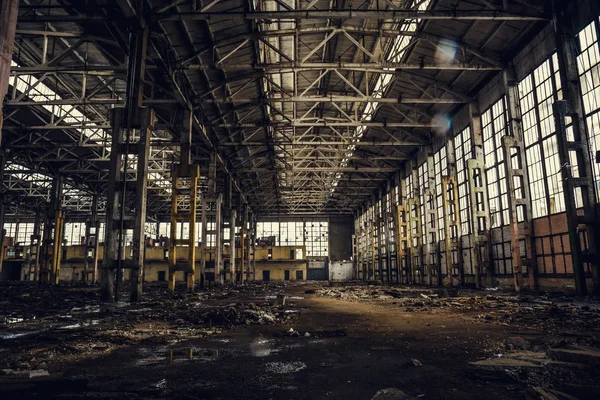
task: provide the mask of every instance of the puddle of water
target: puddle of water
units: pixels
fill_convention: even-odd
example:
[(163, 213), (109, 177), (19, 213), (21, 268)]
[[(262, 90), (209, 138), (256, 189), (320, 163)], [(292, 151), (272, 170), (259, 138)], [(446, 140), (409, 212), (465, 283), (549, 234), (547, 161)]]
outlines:
[(189, 347), (176, 349), (167, 349), (163, 347), (153, 351), (152, 349), (144, 348), (137, 352), (143, 357), (135, 362), (135, 366), (150, 366), (164, 364), (172, 365), (190, 361), (203, 362), (211, 362), (216, 360), (222, 356), (222, 352), (217, 349), (210, 349)]
[(96, 325), (100, 324), (99, 323), (99, 320), (89, 320), (91, 321), (86, 321), (69, 325), (62, 326), (56, 329), (59, 330), (69, 330)]
[(274, 348), (272, 346), (272, 340), (259, 339), (254, 341), (250, 345), (250, 354), (255, 357), (266, 357), (276, 353), (280, 351), (280, 349)]
[(209, 349), (195, 348), (189, 347), (191, 348), (169, 350), (167, 358), (167, 364), (172, 364), (187, 361), (196, 361), (207, 362), (214, 361), (218, 359), (220, 354), (219, 350), (215, 349)]
[(304, 298), (305, 297), (297, 296), (290, 296), (292, 297), (288, 297), (287, 299), (292, 300), (303, 300)]
[(75, 307), (70, 310), (70, 313), (75, 314), (97, 313), (101, 312), (100, 311), (100, 306), (98, 305), (87, 305), (89, 306), (79, 307)]
[(285, 374), (294, 373), (302, 370), (308, 367), (303, 362), (297, 361), (290, 362), (271, 362), (266, 364), (266, 368), (267, 372), (278, 374)]
[(12, 324), (22, 322), (24, 321), (24, 318), (14, 317), (9, 317), (5, 319), (8, 324)]
[(40, 331), (14, 331), (10, 332), (0, 332), (0, 339), (5, 340), (12, 340), (28, 336), (39, 332)]

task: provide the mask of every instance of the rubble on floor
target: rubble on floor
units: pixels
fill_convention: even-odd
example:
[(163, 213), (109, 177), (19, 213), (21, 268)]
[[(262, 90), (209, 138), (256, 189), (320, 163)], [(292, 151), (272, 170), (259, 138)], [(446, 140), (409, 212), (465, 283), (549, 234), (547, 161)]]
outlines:
[[(593, 298), (583, 299), (561, 295), (516, 294), (499, 290), (489, 291), (450, 288), (446, 289), (368, 285), (348, 285), (335, 287), (323, 287), (315, 291), (320, 296), (354, 302), (361, 302), (388, 307), (396, 306), (406, 313), (450, 316), (472, 322), (498, 325), (521, 332), (522, 336), (509, 336), (500, 341), (489, 339), (485, 347), (488, 358), (470, 362), (468, 378), (478, 382), (510, 382), (529, 385), (524, 397), (529, 400), (553, 400), (600, 399), (600, 386), (596, 383), (600, 361), (600, 302)], [(411, 360), (410, 365), (419, 366), (418, 362)]]
[[(232, 287), (222, 286), (191, 293), (181, 289), (173, 293), (157, 285), (147, 285), (142, 302), (132, 304), (125, 302), (102, 304), (99, 300), (97, 287), (82, 284), (51, 286), (40, 286), (36, 284), (17, 283), (13, 284), (3, 283), (0, 288), (0, 381), (37, 374), (41, 371), (54, 370), (76, 361), (104, 356), (120, 348), (133, 344), (150, 345), (172, 344), (185, 339), (214, 335), (237, 326), (264, 324), (281, 324), (296, 320), (301, 311), (292, 299), (279, 306), (277, 298), (286, 284), (278, 283), (257, 285), (252, 283)], [(128, 298), (128, 293), (124, 292), (121, 298)], [(235, 297), (235, 303), (227, 301)]]
[(600, 351), (596, 348), (574, 345), (570, 345), (564, 348), (551, 348), (546, 351), (514, 351), (498, 355), (494, 358), (472, 362), (470, 364), (471, 378), (486, 381), (496, 381), (501, 380), (514, 381), (531, 385), (527, 392), (527, 399), (595, 399), (600, 398), (600, 387), (597, 382), (598, 374), (598, 365), (600, 365)]
[(359, 302), (381, 302), (396, 305), (407, 312), (456, 314), (462, 318), (481, 322), (541, 329), (549, 333), (564, 333), (568, 331), (576, 335), (587, 334), (594, 345), (600, 345), (600, 302), (596, 299), (581, 300), (570, 296), (548, 294), (544, 295), (506, 293), (499, 290), (488, 293), (481, 291), (466, 289), (448, 288), (432, 289), (415, 287), (363, 285), (351, 285), (343, 287), (322, 287), (315, 292), (320, 296)]

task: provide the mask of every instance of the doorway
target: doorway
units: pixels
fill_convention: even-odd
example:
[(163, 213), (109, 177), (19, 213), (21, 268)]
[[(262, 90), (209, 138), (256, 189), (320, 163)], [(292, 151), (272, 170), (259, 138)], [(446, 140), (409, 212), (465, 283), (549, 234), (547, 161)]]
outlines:
[(265, 281), (270, 281), (270, 271), (266, 270), (263, 270), (262, 273), (262, 280)]
[(285, 281), (289, 281), (290, 279), (290, 272), (289, 270), (285, 270), (284, 273), (284, 279)]
[(163, 282), (166, 281), (166, 271), (158, 271), (158, 280), (159, 282)]

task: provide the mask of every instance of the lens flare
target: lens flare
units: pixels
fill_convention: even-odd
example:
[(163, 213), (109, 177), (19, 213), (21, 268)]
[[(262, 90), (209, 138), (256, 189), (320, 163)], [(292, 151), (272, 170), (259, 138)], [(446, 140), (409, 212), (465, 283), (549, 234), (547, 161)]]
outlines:
[(447, 115), (443, 114), (437, 114), (433, 117), (432, 122), (433, 126), (433, 130), (437, 136), (445, 136), (448, 131), (450, 130), (452, 121)]
[(435, 53), (435, 59), (437, 63), (445, 63), (443, 64), (452, 63), (455, 59), (455, 58), (458, 47), (456, 43), (450, 40), (446, 40), (438, 44)]

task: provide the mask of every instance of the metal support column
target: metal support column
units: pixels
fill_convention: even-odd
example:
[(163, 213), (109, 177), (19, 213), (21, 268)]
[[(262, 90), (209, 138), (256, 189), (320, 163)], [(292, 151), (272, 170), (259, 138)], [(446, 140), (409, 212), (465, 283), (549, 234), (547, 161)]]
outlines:
[[(155, 118), (153, 111), (145, 108), (136, 111), (134, 116), (121, 109), (114, 108), (112, 114), (113, 133), (107, 197), (104, 254), (100, 277), (101, 283), (101, 301), (110, 301), (117, 300), (118, 292), (118, 286), (123, 277), (123, 269), (131, 269), (132, 290), (131, 295), (131, 301), (137, 301), (141, 292), (141, 286), (143, 279), (144, 226), (146, 215), (146, 199), (147, 174), (149, 150), (149, 141)], [(125, 252), (126, 248), (125, 237), (126, 230), (133, 230), (133, 241), (134, 251), (133, 260), (126, 260)], [(137, 156), (135, 175), (135, 180), (131, 176), (129, 166), (132, 154)], [(128, 207), (126, 199), (128, 193), (136, 199), (135, 210)], [(125, 113), (135, 120), (129, 121), (124, 120)]]
[[(187, 164), (173, 164), (172, 169), (171, 222), (171, 236), (169, 242), (169, 288), (172, 292), (175, 288), (177, 271), (183, 271), (186, 275), (187, 288), (194, 291), (195, 285), (196, 273), (195, 262), (195, 250), (196, 246), (195, 232), (198, 185), (198, 180), (200, 173), (199, 166)], [(177, 229), (178, 223), (189, 223), (189, 234), (187, 239), (177, 239)], [(187, 257), (184, 259), (177, 259), (179, 246), (187, 245)]]
[(456, 162), (454, 141), (452, 137), (447, 137), (446, 151), (447, 155), (447, 175), (442, 177), (442, 200), (443, 204), (445, 251), (445, 273), (447, 278), (446, 284), (452, 286), (458, 286), (464, 284), (464, 270), (462, 256), (462, 249), (460, 237), (460, 213)]
[[(4, 238), (5, 240), (6, 231), (4, 228), (5, 210), (6, 194), (6, 190), (4, 184), (4, 173), (6, 162), (6, 158), (7, 154), (2, 148), (1, 142), (0, 145), (0, 279), (2, 278), (3, 264), (5, 253)], [(0, 112), (0, 122), (1, 120), (1, 110)]]
[(247, 246), (246, 241), (247, 231), (246, 226), (247, 228), (248, 212), (248, 206), (245, 206), (241, 216), (242, 217), (240, 233), (240, 282), (244, 282), (246, 279), (245, 275), (247, 271), (246, 270), (246, 264), (247, 256), (246, 258)]
[(32, 281), (38, 280), (38, 276), (40, 261), (41, 235), (41, 224), (42, 214), (40, 210), (36, 210), (34, 224), (33, 232), (30, 237), (29, 252), (27, 256), (28, 265), (27, 280)]
[(399, 278), (399, 283), (407, 283), (405, 279), (408, 275), (406, 272), (406, 267), (409, 263), (407, 256), (408, 255), (409, 241), (409, 225), (408, 223), (409, 219), (407, 210), (405, 205), (399, 204), (396, 208), (396, 245), (397, 261)]
[(564, 100), (554, 103), (554, 113), (558, 143), (558, 152), (562, 169), (563, 186), (572, 260), (575, 279), (576, 290), (579, 295), (587, 295), (587, 286), (585, 274), (586, 264), (591, 271), (595, 296), (600, 294), (600, 264), (598, 252), (600, 245), (600, 224), (596, 209), (597, 201), (594, 185), (594, 178), (589, 148), (587, 129), (581, 93), (581, 88), (577, 66), (577, 50), (575, 33), (568, 22), (570, 20), (565, 2), (553, 0), (553, 21), (557, 45), (557, 53)]
[(253, 213), (248, 213), (247, 221), (248, 227), (247, 239), (247, 243), (246, 268), (246, 280), (248, 281), (252, 280), (253, 274), (252, 276), (251, 262), (252, 244), (254, 240), (254, 231), (252, 222), (253, 218)]
[(526, 171), (524, 141), (519, 103), (518, 85), (513, 66), (504, 69), (504, 83), (507, 96), (510, 135), (502, 137), (502, 144), (507, 172), (507, 184), (509, 192), (509, 207), (511, 215), (510, 221), (511, 231), (511, 245), (513, 260), (513, 269), (515, 289), (519, 293), (523, 286), (523, 264), (527, 269), (530, 289), (535, 290), (536, 282), (534, 247), (531, 218), (531, 203), (529, 191), (529, 183)]
[(460, 228), (460, 217), (458, 199), (458, 186), (455, 176), (450, 175), (442, 177), (442, 195), (444, 218), (444, 230), (445, 236), (444, 240), (445, 250), (445, 271), (443, 272), (447, 278), (443, 285), (456, 286), (464, 283), (463, 269), (460, 260), (461, 251), (460, 246), (460, 242), (458, 233)]
[(61, 252), (64, 230), (64, 212), (61, 208), (62, 204), (62, 177), (54, 177), (52, 185), (50, 202), (47, 209), (45, 218), (40, 261), (40, 283), (45, 284), (58, 284), (60, 271)]
[[(565, 99), (554, 103), (554, 114), (557, 132), (559, 157), (562, 168), (563, 185), (572, 262), (577, 293), (582, 296), (587, 294), (587, 288), (585, 264), (589, 265), (592, 275), (594, 290), (594, 294), (600, 295), (600, 263), (597, 252), (598, 246), (596, 241), (598, 237), (597, 229), (598, 223), (595, 207), (595, 198), (592, 174), (587, 142), (584, 138), (585, 134), (580, 129), (578, 122), (579, 116), (570, 109), (569, 104)], [(574, 122), (570, 130), (566, 127), (567, 118)], [(578, 211), (578, 199), (582, 207)]]
[(257, 230), (257, 216), (253, 214), (252, 229), (252, 280), (256, 280), (256, 252)]
[(425, 211), (424, 221), (425, 225), (425, 236), (423, 264), (423, 275), (427, 277), (427, 282), (429, 286), (433, 286), (436, 279), (435, 285), (440, 286), (442, 278), (440, 268), (437, 238), (437, 231), (436, 227), (438, 222), (437, 213), (437, 199), (435, 183), (435, 176), (434, 159), (432, 154), (427, 156), (428, 180), (423, 192)]
[(130, 301), (135, 302), (141, 300), (144, 277), (145, 245), (145, 227), (147, 207), (147, 200), (148, 168), (150, 152), (150, 143), (151, 133), (154, 127), (155, 115), (154, 110), (144, 109), (141, 116), (142, 122), (139, 132), (137, 159), (137, 180), (135, 186), (136, 193), (133, 235), (132, 255), (131, 282)]
[(10, 72), (13, 49), (16, 32), (19, 4), (19, 0), (0, 0), (0, 144), (2, 141), (2, 130), (3, 122), (2, 103), (7, 92), (10, 76)]
[[(90, 218), (86, 221), (85, 246), (83, 280), (86, 282), (94, 282), (95, 266), (97, 264), (98, 254), (97, 256), (98, 236), (99, 230), (97, 226), (98, 224), (97, 212), (98, 204), (98, 196), (94, 194), (92, 202), (92, 212)], [(92, 234), (92, 227), (94, 231)]]
[[(421, 204), (419, 190), (415, 188), (414, 191), (413, 196), (407, 200), (407, 209), (409, 220), (410, 260), (410, 267), (409, 279), (411, 284), (419, 283), (422, 284), (422, 241), (421, 218)], [(413, 178), (417, 176), (416, 168), (413, 171)]]
[(214, 267), (215, 282), (218, 284), (223, 284), (224, 280), (223, 262), (222, 258), (223, 252), (223, 222), (222, 208), (223, 202), (223, 195), (219, 194), (216, 199), (216, 205), (215, 228), (216, 232), (215, 249), (215, 269)]
[[(127, 193), (143, 187), (141, 179), (147, 179), (148, 148), (145, 142), (154, 121), (154, 113), (143, 107), (145, 66), (149, 29), (142, 18), (129, 21), (130, 34), (129, 41), (129, 53), (127, 69), (125, 109), (113, 109), (111, 118), (112, 128), (112, 140), (107, 197), (105, 237), (105, 246), (101, 278), (101, 301), (118, 300), (119, 284), (123, 277), (123, 268), (132, 268), (132, 277), (137, 280), (132, 284), (136, 288), (143, 278), (143, 259), (139, 260), (143, 247), (137, 251), (136, 262), (125, 262), (125, 245), (126, 229), (133, 229), (133, 241), (136, 247), (144, 241), (145, 207), (141, 207), (141, 202), (146, 202), (146, 191), (130, 193), (135, 196), (135, 211), (128, 206)], [(137, 155), (136, 179), (132, 179), (129, 167), (132, 153)], [(135, 6), (139, 16), (143, 14), (142, 3), (138, 1)], [(135, 299), (137, 295), (137, 288), (131, 294), (131, 298)]]
[(202, 288), (204, 288), (206, 281), (206, 263), (207, 241), (207, 212), (208, 214), (207, 205), (207, 193), (201, 193), (201, 229), (200, 262), (199, 285)]
[(235, 234), (236, 226), (237, 210), (233, 207), (230, 211), (230, 221), (229, 225), (230, 229), (230, 275), (231, 283), (235, 284), (237, 280), (236, 277), (237, 275), (235, 259), (236, 259), (236, 247)]
[(491, 285), (492, 273), (492, 268), (489, 258), (489, 211), (487, 197), (487, 189), (485, 175), (485, 167), (482, 161), (477, 159), (467, 160), (467, 174), (469, 185), (469, 190), (471, 209), (471, 257), (475, 279), (475, 287), (481, 288), (481, 276), (485, 271), (486, 277), (486, 285)]
[(475, 280), (475, 287), (481, 288), (481, 275), (485, 273), (486, 281), (486, 285), (491, 286), (493, 277), (493, 266), (491, 258), (491, 242), (490, 238), (491, 228), (489, 210), (487, 198), (487, 189), (485, 171), (485, 165), (483, 155), (483, 132), (478, 102), (469, 103), (470, 125), (472, 134), (473, 150), (473, 160), (467, 160), (467, 180), (469, 183), (469, 197), (471, 217), (470, 219), (471, 229), (471, 244), (470, 257)]

